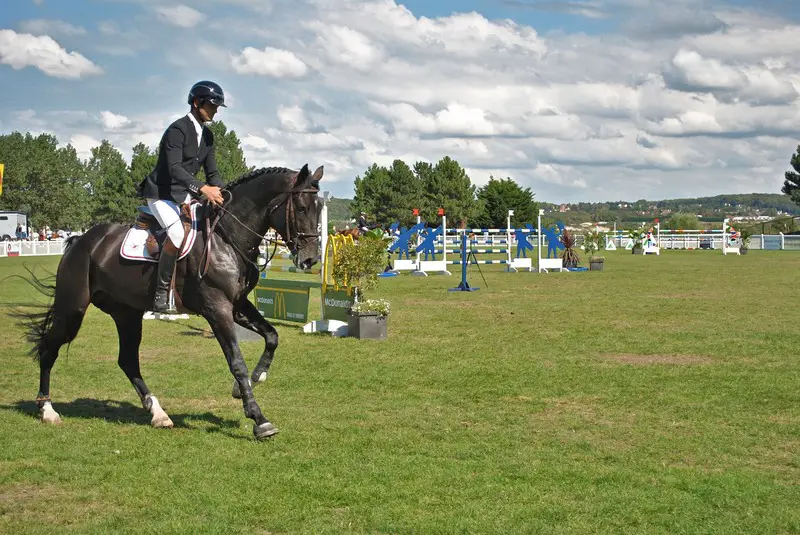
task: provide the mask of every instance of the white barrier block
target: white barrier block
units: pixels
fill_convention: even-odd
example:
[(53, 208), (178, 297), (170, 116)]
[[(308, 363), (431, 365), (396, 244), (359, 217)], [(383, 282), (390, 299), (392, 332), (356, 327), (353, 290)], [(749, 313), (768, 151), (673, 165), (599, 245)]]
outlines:
[(417, 264), (416, 260), (412, 260), (406, 259), (404, 260), (398, 259), (392, 261), (393, 267), (392, 272), (398, 273), (404, 271), (408, 271), (412, 272), (417, 270)]
[(562, 266), (564, 265), (561, 258), (552, 259), (540, 258), (539, 261), (538, 271), (541, 272), (559, 271), (560, 272), (568, 272), (568, 270)]
[(517, 271), (521, 269), (528, 271), (533, 271), (532, 258), (512, 258), (510, 263), (507, 268), (507, 271)]
[(412, 272), (412, 275), (425, 276), (429, 273), (433, 273), (445, 275), (452, 275), (447, 269), (447, 262), (442, 260), (434, 261), (422, 261), (421, 259), (419, 269), (416, 271)]

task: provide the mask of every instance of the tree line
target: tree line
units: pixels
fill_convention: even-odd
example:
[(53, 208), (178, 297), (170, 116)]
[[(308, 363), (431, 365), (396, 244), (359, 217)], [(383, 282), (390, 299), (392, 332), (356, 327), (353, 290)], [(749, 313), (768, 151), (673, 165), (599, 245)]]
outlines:
[[(0, 162), (5, 164), (3, 192), (0, 196), (0, 209), (27, 212), (30, 217), (30, 225), (37, 229), (47, 225), (52, 229), (80, 230), (102, 222), (132, 222), (137, 208), (145, 202), (137, 197), (136, 190), (142, 179), (154, 169), (158, 155), (158, 147), (152, 148), (140, 143), (133, 147), (131, 160), (128, 165), (120, 151), (106, 139), (92, 149), (90, 159), (82, 160), (71, 143), (61, 148), (55, 135), (14, 132), (0, 137)], [(229, 182), (251, 170), (247, 165), (236, 132), (227, 130), (223, 122), (219, 121), (209, 125), (215, 136), (218, 166), (224, 181)]]
[(355, 177), (353, 201), (350, 208), (354, 217), (365, 211), (369, 223), (386, 227), (395, 222), (408, 227), (417, 222), (412, 210), (417, 209), (422, 220), (434, 225), (440, 220), (439, 209), (443, 209), (450, 228), (460, 226), (506, 228), (508, 210), (515, 210), (511, 222), (513, 227), (531, 222), (535, 226), (539, 207), (530, 188), (522, 188), (510, 178), (498, 179), (492, 176), (487, 184), (479, 188), (474, 185), (463, 167), (457, 161), (445, 156), (435, 164), (419, 160), (411, 166), (398, 158), (389, 166), (372, 165), (360, 176)]

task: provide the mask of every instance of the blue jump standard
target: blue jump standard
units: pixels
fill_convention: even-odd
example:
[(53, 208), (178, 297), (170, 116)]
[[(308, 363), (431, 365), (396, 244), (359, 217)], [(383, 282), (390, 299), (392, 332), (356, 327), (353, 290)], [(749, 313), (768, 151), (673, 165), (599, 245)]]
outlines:
[(470, 292), (479, 290), (479, 288), (473, 287), (470, 286), (467, 280), (467, 268), (468, 264), (467, 257), (467, 242), (466, 235), (462, 235), (461, 245), (462, 269), (462, 279), (458, 286), (459, 287), (447, 289), (450, 292), (463, 291)]

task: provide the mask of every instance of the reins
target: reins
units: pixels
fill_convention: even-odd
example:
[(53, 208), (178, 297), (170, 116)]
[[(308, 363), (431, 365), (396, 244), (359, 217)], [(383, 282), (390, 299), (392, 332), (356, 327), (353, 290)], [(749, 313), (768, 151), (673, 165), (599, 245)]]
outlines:
[[(238, 218), (235, 214), (224, 207), (233, 201), (233, 192), (229, 190), (222, 190), (222, 194), (229, 193), (229, 198), (220, 205), (214, 206), (216, 213), (213, 218), (205, 217), (205, 229), (206, 237), (205, 244), (198, 269), (198, 278), (202, 279), (207, 273), (210, 266), (213, 237), (223, 216), (228, 215), (240, 226), (261, 240), (266, 240), (273, 243), (273, 249), (262, 269), (242, 251), (228, 235), (226, 240), (242, 258), (260, 273), (264, 271), (276, 253), (279, 240), (271, 238), (267, 238), (249, 227)], [(291, 225), (295, 220), (295, 213), (293, 200), (294, 194), (311, 193), (318, 193), (318, 190), (313, 188), (293, 189), (297, 178), (295, 174), (288, 191), (280, 192), (276, 197), (278, 201), (268, 210), (267, 218), (286, 202), (285, 219), (286, 237), (285, 244), (291, 251), (295, 248)], [(298, 240), (302, 240), (319, 236), (319, 234), (301, 233), (295, 228), (295, 236)], [(204, 203), (206, 208), (213, 207), (207, 199)], [(221, 235), (226, 238), (224, 228), (220, 227)]]

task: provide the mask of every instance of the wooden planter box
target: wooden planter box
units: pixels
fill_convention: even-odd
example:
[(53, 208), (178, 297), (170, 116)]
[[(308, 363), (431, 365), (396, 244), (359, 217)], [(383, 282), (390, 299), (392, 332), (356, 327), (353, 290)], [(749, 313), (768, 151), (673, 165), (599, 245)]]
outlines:
[(602, 262), (590, 262), (589, 265), (589, 269), (592, 271), (603, 271), (604, 267), (604, 261), (600, 261)]

